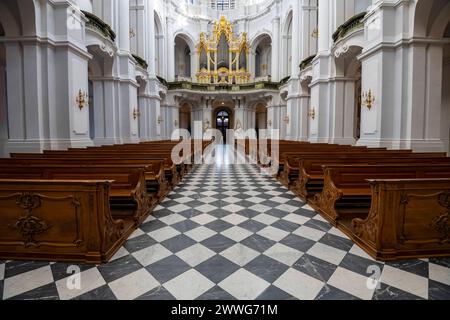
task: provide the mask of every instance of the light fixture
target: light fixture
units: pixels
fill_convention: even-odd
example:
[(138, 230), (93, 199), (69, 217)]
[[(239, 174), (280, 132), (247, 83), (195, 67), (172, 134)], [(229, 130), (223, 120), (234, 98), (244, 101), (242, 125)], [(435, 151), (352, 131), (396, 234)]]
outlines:
[(364, 103), (370, 111), (371, 110), (376, 100), (375, 96), (373, 95), (372, 90), (369, 89), (369, 91), (362, 94), (363, 105)]
[(159, 115), (157, 121), (158, 124), (160, 125), (163, 121), (162, 117), (160, 116), (162, 115)]
[(133, 111), (133, 119), (136, 120), (141, 115), (139, 110), (138, 108), (134, 108)]
[(284, 118), (284, 122), (285, 124), (289, 124), (290, 120), (289, 116), (287, 114)]
[(308, 115), (311, 119), (312, 117), (312, 120), (315, 120), (316, 115), (316, 111), (315, 107), (311, 107), (311, 109), (309, 111)]
[(76, 101), (80, 110), (82, 110), (85, 106), (87, 102), (88, 104), (89, 97), (88, 99), (88, 94), (84, 91), (80, 89), (76, 98)]

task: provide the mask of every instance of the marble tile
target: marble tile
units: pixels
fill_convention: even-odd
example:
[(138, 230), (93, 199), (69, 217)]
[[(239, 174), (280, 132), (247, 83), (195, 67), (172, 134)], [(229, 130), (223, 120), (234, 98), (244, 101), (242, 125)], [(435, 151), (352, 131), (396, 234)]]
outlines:
[(79, 289), (75, 287), (76, 283), (74, 280), (75, 278), (71, 276), (60, 280), (56, 282), (56, 286), (61, 300), (70, 300), (77, 297), (103, 286), (107, 283), (106, 282), (97, 268), (93, 268), (80, 273), (80, 283), (81, 285)]
[(253, 233), (243, 228), (236, 226), (235, 226), (231, 228), (220, 233), (223, 235), (237, 242), (239, 242), (245, 239), (253, 234)]
[[(181, 212), (190, 209), (189, 207), (183, 204), (178, 204), (170, 207), (168, 207), (168, 211), (169, 210), (175, 213)], [(179, 221), (173, 222), (175, 223), (181, 221), (180, 219)], [(165, 222), (164, 220), (163, 222)]]
[(288, 212), (292, 213), (299, 209), (298, 207), (293, 206), (286, 204), (282, 204), (276, 207), (276, 209), (277, 209)]
[(293, 234), (309, 239), (315, 241), (319, 241), (325, 234), (325, 232), (305, 226), (301, 226), (301, 227), (294, 231)]
[(149, 265), (165, 258), (173, 254), (172, 253), (172, 252), (168, 250), (160, 244), (155, 244), (157, 245), (154, 245), (136, 252), (132, 254), (141, 264), (141, 265), (145, 267)]
[(24, 273), (45, 267), (49, 265), (49, 262), (39, 261), (8, 261), (5, 263), (4, 270), (4, 279), (8, 278)]
[[(15, 296), (9, 300), (26, 301), (24, 300), (43, 301), (55, 301), (59, 300), (59, 296), (55, 283), (52, 283), (45, 285), (29, 291), (23, 293)], [(0, 297), (1, 295), (1, 287), (0, 289)]]
[(260, 213), (265, 213), (271, 210), (273, 208), (265, 205), (261, 204), (256, 204), (250, 207), (249, 209), (253, 210)]
[[(162, 218), (160, 218), (160, 220), (168, 225), (171, 225), (183, 221), (187, 219), (183, 216), (175, 213), (175, 214), (170, 215)], [(179, 211), (183, 211), (185, 210), (181, 210)]]
[(381, 277), (382, 283), (386, 284), (418, 296), (428, 300), (428, 279), (390, 266), (386, 265), (383, 270)]
[(269, 226), (264, 229), (263, 229), (257, 233), (257, 234), (277, 242), (283, 239), (287, 236), (289, 235), (289, 233), (280, 229)]
[(215, 284), (197, 271), (192, 269), (177, 277), (168, 282), (164, 284), (164, 288), (166, 288), (176, 299), (183, 300), (194, 300), (215, 286)]
[(202, 226), (199, 227), (194, 229), (193, 229), (187, 232), (185, 232), (185, 235), (198, 242), (201, 242), (217, 234), (218, 233), (206, 227)]
[(238, 243), (232, 247), (220, 253), (222, 256), (242, 267), (260, 255), (258, 252), (244, 245)]
[(293, 300), (297, 300), (297, 299), (291, 296), (291, 295), (280, 289), (275, 286), (271, 285), (259, 296), (255, 299), (257, 300), (266, 301), (278, 301)]
[(215, 252), (200, 244), (196, 244), (196, 245), (191, 246), (175, 254), (192, 267), (194, 267), (203, 262), (217, 254)]
[(109, 286), (118, 300), (132, 300), (157, 287), (161, 284), (145, 269), (141, 269), (121, 278), (109, 283)]
[(270, 285), (270, 283), (260, 278), (244, 269), (240, 269), (217, 285), (225, 290), (237, 299), (240, 300), (254, 300), (266, 290)]
[(338, 267), (335, 265), (307, 254), (304, 254), (300, 259), (296, 261), (292, 267), (297, 270), (302, 272), (314, 278), (323, 282), (327, 282), (334, 273)]
[(234, 204), (230, 204), (228, 205), (223, 207), (222, 209), (233, 213), (237, 213), (245, 209), (245, 208), (239, 205)]
[(3, 280), (4, 280), (5, 270), (5, 264), (3, 263), (4, 264), (0, 264), (0, 281)]
[[(249, 219), (239, 214), (234, 213), (220, 219), (222, 220), (229, 223), (234, 225), (238, 225)], [(225, 206), (224, 210), (227, 210)]]
[(365, 251), (355, 244), (351, 249), (349, 252), (350, 253), (369, 260), (375, 261), (372, 257), (368, 255)]
[(253, 195), (252, 197), (247, 199), (247, 201), (248, 201), (258, 204), (265, 201), (265, 199), (257, 197), (258, 194), (259, 196), (259, 193), (250, 191), (248, 192), (246, 192), (246, 194)]
[(197, 298), (197, 300), (202, 300), (213, 301), (217, 300), (226, 301), (232, 301), (237, 299), (235, 298), (227, 292), (218, 286), (216, 286), (211, 289), (204, 293), (204, 294)]
[(121, 247), (111, 259), (110, 262), (114, 261), (115, 260), (119, 259), (130, 254), (126, 249), (127, 248)]
[(299, 225), (302, 225), (306, 223), (311, 219), (300, 215), (294, 214), (290, 214), (286, 216), (282, 219), (284, 220), (295, 223)]
[(218, 234), (201, 242), (201, 244), (214, 251), (217, 253), (219, 253), (229, 248), (235, 244), (236, 242), (222, 235)]
[(434, 281), (439, 282), (448, 286), (450, 286), (450, 268), (431, 263), (429, 265), (429, 278)]
[(180, 232), (173, 228), (169, 226), (162, 228), (155, 231), (149, 232), (148, 235), (152, 237), (154, 239), (159, 242), (162, 242), (169, 239), (174, 237), (180, 234)]
[(97, 288), (79, 296), (76, 297), (72, 300), (91, 301), (106, 301), (117, 300), (116, 296), (114, 294), (108, 285), (104, 285), (98, 288)]
[(176, 300), (164, 287), (160, 286), (155, 288), (136, 298), (135, 300), (140, 301), (154, 301), (152, 300), (161, 301), (171, 301)]
[(316, 298), (316, 300), (328, 300), (335, 301), (340, 300), (347, 301), (356, 300), (360, 300), (360, 299), (346, 292), (336, 288), (330, 285), (326, 284), (322, 289)]
[(54, 281), (50, 265), (43, 267), (30, 271), (5, 279), (4, 282), (3, 299), (7, 299), (12, 298), (18, 295), (23, 293), (49, 284)]
[(297, 270), (290, 268), (278, 279), (274, 282), (274, 286), (275, 286), (288, 293), (296, 298), (300, 300), (311, 300), (315, 299), (323, 287), (324, 283)]
[(270, 283), (272, 283), (282, 275), (289, 267), (282, 263), (275, 260), (264, 255), (260, 255), (245, 266), (244, 269), (261, 278), (265, 280)]
[(200, 225), (205, 225), (214, 221), (218, 219), (217, 218), (209, 214), (204, 213), (204, 214), (199, 215), (193, 218), (190, 219)]
[(211, 258), (203, 262), (194, 268), (209, 279), (215, 283), (219, 283), (220, 282), (232, 274), (240, 268), (240, 266), (220, 255), (216, 255)]
[(279, 220), (279, 218), (272, 216), (268, 214), (260, 214), (257, 216), (252, 218), (252, 220), (262, 223), (266, 225), (271, 225), (277, 221)]
[(265, 224), (252, 220), (247, 220), (240, 224), (239, 223), (239, 227), (243, 228), (253, 233), (256, 233), (261, 230), (265, 228), (266, 226)]
[(121, 258), (111, 261), (107, 264), (103, 264), (97, 267), (102, 275), (106, 282), (110, 282), (122, 277), (129, 273), (133, 272), (142, 268), (142, 266), (132, 255), (128, 255)]
[(431, 280), (429, 280), (429, 299), (432, 300), (449, 300), (450, 294), (450, 286)]
[(341, 263), (347, 253), (346, 252), (327, 245), (321, 243), (317, 243), (307, 251), (308, 254), (316, 257), (325, 261), (338, 265)]
[(361, 299), (366, 300), (371, 300), (373, 296), (375, 290), (372, 286), (372, 282), (369, 276), (363, 276), (357, 273), (351, 271), (344, 268), (339, 267), (329, 280), (327, 283), (339, 289), (349, 293)]
[(284, 245), (280, 243), (276, 243), (276, 244), (266, 251), (265, 250), (264, 255), (283, 263), (288, 266), (290, 267), (303, 256), (304, 253), (287, 246)]

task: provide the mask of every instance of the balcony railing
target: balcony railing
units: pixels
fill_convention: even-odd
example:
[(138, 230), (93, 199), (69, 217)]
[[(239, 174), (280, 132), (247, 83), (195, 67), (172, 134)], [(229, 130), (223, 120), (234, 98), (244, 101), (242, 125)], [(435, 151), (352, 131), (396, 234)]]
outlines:
[(303, 71), (304, 70), (311, 65), (312, 61), (316, 56), (317, 55), (312, 55), (308, 57), (301, 62), (300, 67), (300, 71)]
[(114, 42), (116, 38), (116, 34), (115, 33), (109, 25), (101, 19), (95, 15), (91, 13), (86, 11), (82, 11), (82, 12), (86, 17), (88, 19), (87, 26), (89, 26), (99, 31), (104, 37), (108, 38), (113, 42)]
[(282, 85), (281, 82), (269, 82), (265, 81), (246, 84), (231, 84), (207, 84), (195, 83), (187, 81), (182, 81), (168, 82), (164, 79), (158, 76), (158, 80), (170, 90), (188, 90), (208, 92), (235, 92), (240, 91), (263, 90), (279, 90), (280, 86)]
[(338, 27), (338, 28), (334, 33), (332, 37), (334, 42), (336, 42), (340, 39), (344, 37), (352, 31), (356, 29), (362, 28), (364, 26), (363, 19), (367, 13), (368, 12), (363, 12), (354, 16), (345, 22), (345, 23)]
[(147, 70), (148, 68), (148, 63), (144, 59), (139, 56), (135, 54), (132, 54), (133, 58), (135, 59), (139, 66), (140, 66), (144, 69)]

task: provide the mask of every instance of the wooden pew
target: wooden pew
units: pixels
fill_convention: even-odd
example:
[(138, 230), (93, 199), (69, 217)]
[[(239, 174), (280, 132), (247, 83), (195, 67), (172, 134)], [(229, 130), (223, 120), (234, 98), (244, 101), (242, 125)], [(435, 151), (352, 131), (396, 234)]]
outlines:
[(371, 194), (372, 202), (370, 211), (366, 218), (346, 219), (340, 222), (341, 228), (353, 241), (364, 249), (369, 255), (378, 260), (394, 260), (414, 258), (426, 258), (450, 256), (450, 226), (449, 222), (450, 208), (450, 179), (419, 179), (407, 180), (378, 179), (367, 181), (371, 188)]
[(324, 165), (324, 186), (322, 192), (315, 195), (314, 199), (310, 201), (311, 205), (316, 209), (331, 223), (336, 226), (341, 219), (345, 219), (363, 217), (367, 216), (371, 204), (372, 194), (368, 179), (425, 179), (450, 178), (450, 164), (409, 164), (405, 163), (396, 165)]
[(155, 202), (160, 203), (170, 190), (168, 182), (165, 177), (164, 168), (164, 161), (159, 159), (155, 160), (128, 159), (98, 158), (75, 158), (71, 157), (49, 158), (40, 157), (37, 154), (36, 157), (30, 157), (26, 159), (0, 159), (0, 166), (7, 166), (11, 165), (16, 166), (22, 166), (39, 165), (43, 166), (48, 165), (68, 165), (86, 167), (102, 165), (106, 165), (110, 166), (115, 165), (137, 165), (143, 167), (145, 170), (145, 176), (147, 191), (148, 195), (153, 197)]
[(146, 191), (145, 174), (145, 169), (139, 165), (135, 166), (131, 165), (115, 165), (111, 166), (103, 165), (93, 165), (86, 167), (82, 167), (75, 165), (46, 165), (12, 166), (14, 165), (0, 166), (0, 179), (44, 180), (112, 180), (110, 195), (110, 201), (112, 213), (115, 218), (127, 219), (131, 218), (135, 221), (135, 226), (139, 226), (148, 216), (156, 204), (152, 198), (148, 196)]
[(322, 165), (339, 164), (347, 165), (349, 164), (374, 165), (381, 164), (418, 163), (429, 164), (450, 163), (450, 158), (437, 155), (435, 158), (432, 153), (430, 157), (426, 154), (397, 154), (393, 153), (389, 154), (379, 153), (366, 154), (354, 153), (353, 154), (347, 153), (342, 154), (338, 153), (309, 153), (302, 156), (297, 169), (291, 168), (285, 169), (283, 178), (290, 180), (282, 182), (287, 186), (289, 181), (289, 188), (296, 194), (303, 199), (311, 198), (315, 193), (322, 192), (324, 177)]
[(155, 155), (144, 152), (133, 152), (105, 151), (97, 150), (95, 151), (81, 150), (79, 151), (57, 151), (47, 152), (43, 154), (25, 153), (14, 153), (10, 155), (14, 159), (31, 159), (40, 158), (47, 159), (78, 158), (76, 159), (85, 158), (91, 159), (94, 158), (101, 159), (138, 160), (142, 161), (151, 160), (164, 160), (164, 174), (168, 182), (170, 188), (174, 188), (181, 179), (179, 175), (176, 167), (171, 160), (160, 155)]
[(109, 204), (111, 182), (103, 180), (96, 181), (18, 180), (0, 180), (0, 259), (36, 260), (57, 261), (69, 261), (93, 264), (99, 264), (107, 262), (118, 250), (134, 230), (134, 221), (117, 219), (113, 218)]

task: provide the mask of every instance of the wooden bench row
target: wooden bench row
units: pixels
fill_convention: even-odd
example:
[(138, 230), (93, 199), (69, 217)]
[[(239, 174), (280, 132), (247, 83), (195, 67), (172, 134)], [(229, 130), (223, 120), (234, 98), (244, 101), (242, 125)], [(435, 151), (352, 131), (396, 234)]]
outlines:
[[(133, 231), (146, 219), (155, 207), (189, 170), (189, 166), (185, 160), (193, 156), (194, 151), (186, 151), (180, 163), (172, 163), (172, 149), (178, 144), (173, 142), (153, 142), (130, 145), (120, 145), (60, 151), (47, 151), (42, 154), (13, 154), (11, 159), (0, 159), (0, 259), (48, 260), (53, 261), (72, 261), (99, 264), (109, 260)], [(203, 142), (200, 148), (205, 148), (209, 142)]]
[(278, 175), (279, 180), (301, 198), (306, 201), (326, 219), (341, 230), (373, 257), (380, 260), (395, 260), (409, 258), (438, 257), (450, 255), (450, 160), (444, 153), (415, 153), (409, 150), (396, 151), (381, 149), (372, 149), (333, 145), (286, 142), (281, 142), (279, 148), (282, 167)]

